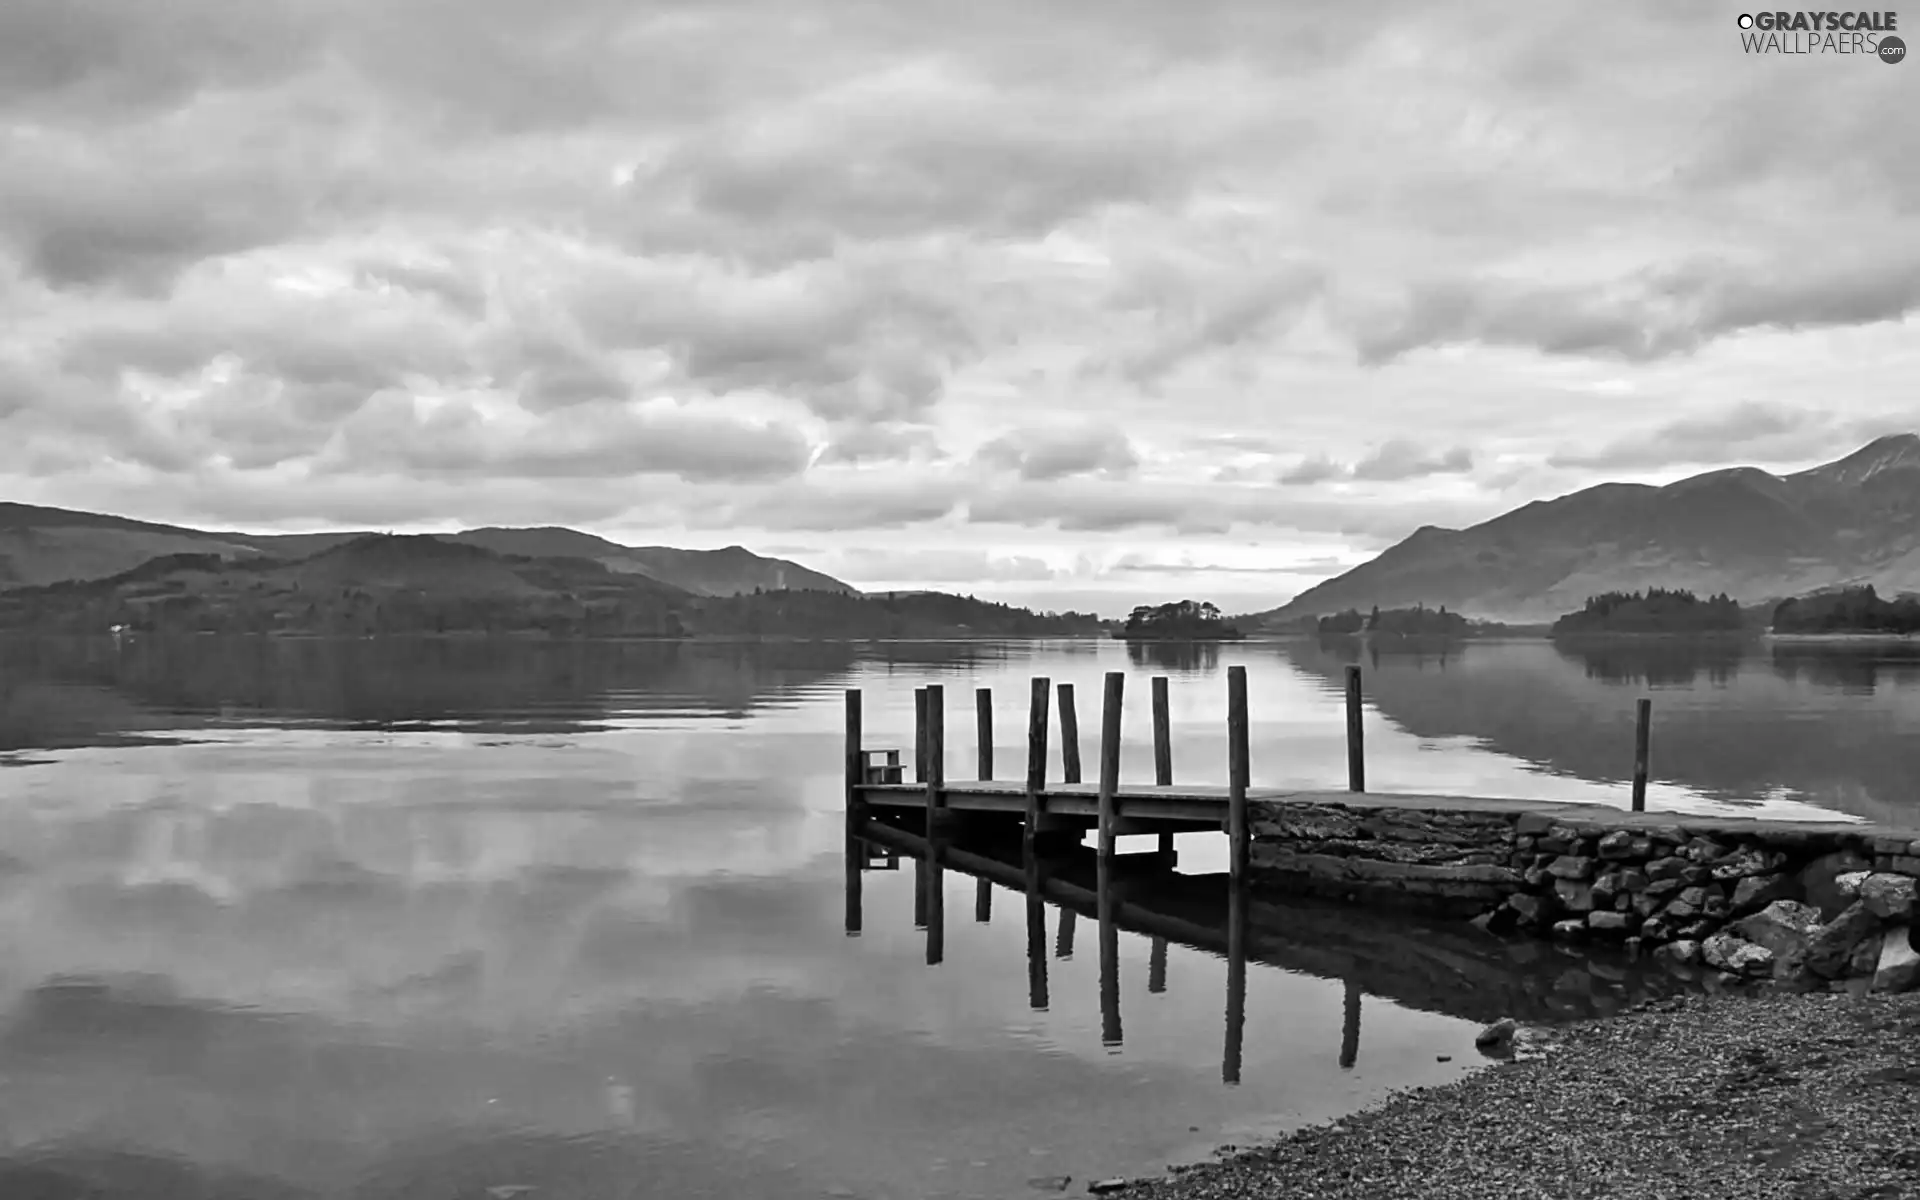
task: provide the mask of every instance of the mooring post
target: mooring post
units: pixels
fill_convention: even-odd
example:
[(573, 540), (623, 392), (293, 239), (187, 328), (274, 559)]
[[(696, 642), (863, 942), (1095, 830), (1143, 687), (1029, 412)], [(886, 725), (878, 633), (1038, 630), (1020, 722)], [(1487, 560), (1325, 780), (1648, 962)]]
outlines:
[(847, 689), (845, 696), (845, 932), (850, 936), (858, 935), (862, 928), (864, 849), (860, 836), (863, 815), (861, 786), (864, 782), (865, 765), (862, 742), (862, 692), (858, 689)]
[(1051, 683), (1046, 677), (1034, 677), (1031, 681), (1023, 848), (1031, 871), (1038, 873), (1038, 847), (1036, 842), (1041, 816), (1042, 794), (1045, 788)]
[(1640, 698), (1637, 702), (1635, 752), (1632, 782), (1632, 796), (1631, 807), (1633, 812), (1644, 812), (1646, 807), (1646, 790), (1649, 766), (1651, 698)]
[(1356, 1064), (1359, 1045), (1361, 1017), (1362, 993), (1357, 982), (1349, 978), (1344, 981), (1343, 1019), (1342, 1038), (1338, 1062), (1341, 1069), (1350, 1069)]
[(1365, 792), (1365, 770), (1363, 740), (1361, 685), (1361, 668), (1357, 665), (1348, 665), (1346, 672), (1346, 720), (1349, 784), (1350, 792)]
[(991, 688), (977, 688), (976, 693), (977, 742), (977, 778), (982, 781), (993, 780), (994, 762), (992, 697)]
[(926, 958), (927, 965), (938, 965), (944, 958), (944, 897), (942, 849), (947, 830), (944, 780), (944, 687), (932, 683), (924, 689), (926, 784), (927, 910), (928, 919)]
[(915, 688), (914, 772), (916, 782), (924, 783), (927, 777), (926, 732), (927, 719), (926, 706), (926, 687)]
[[(1169, 687), (1167, 676), (1154, 676), (1151, 681), (1152, 721), (1156, 786), (1169, 787), (1173, 784), (1170, 726)], [(1174, 836), (1170, 831), (1157, 834), (1157, 850), (1161, 853), (1171, 853), (1174, 848)]]
[(1105, 892), (1107, 867), (1115, 848), (1115, 826), (1121, 741), (1124, 672), (1107, 672), (1103, 697), (1100, 770), (1098, 800), (1098, 847), (1100, 878), (1099, 890)]
[(1070, 784), (1078, 784), (1082, 782), (1079, 736), (1074, 699), (1074, 685), (1064, 682), (1058, 685), (1060, 723), (1062, 736), (1063, 782)]
[(1249, 829), (1247, 809), (1247, 793), (1250, 772), (1249, 751), (1249, 723), (1245, 666), (1235, 665), (1228, 668), (1228, 734), (1229, 750), (1228, 829), (1230, 844), (1230, 874), (1233, 885), (1237, 887), (1244, 881), (1249, 857)]

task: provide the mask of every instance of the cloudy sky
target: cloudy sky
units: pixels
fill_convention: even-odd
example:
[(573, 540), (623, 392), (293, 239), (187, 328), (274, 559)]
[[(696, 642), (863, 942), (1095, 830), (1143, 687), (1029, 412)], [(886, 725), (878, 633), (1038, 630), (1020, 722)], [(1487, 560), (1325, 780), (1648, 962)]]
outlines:
[(1231, 608), (1266, 607), (1429, 523), (1458, 526), (1610, 477), (1659, 481), (1733, 462), (1789, 469), (1836, 456), (1876, 433), (1920, 427), (1920, 130), (1920, 66), (1849, 56), (1747, 57), (1729, 5), (1702, 2), (1361, 4), (1295, 0), (5, 0), (0, 5), (0, 473), (8, 498), (206, 526), (286, 530), (565, 523), (629, 542), (749, 547), (796, 558), (865, 586), (934, 586), (1061, 608), (1205, 595)]

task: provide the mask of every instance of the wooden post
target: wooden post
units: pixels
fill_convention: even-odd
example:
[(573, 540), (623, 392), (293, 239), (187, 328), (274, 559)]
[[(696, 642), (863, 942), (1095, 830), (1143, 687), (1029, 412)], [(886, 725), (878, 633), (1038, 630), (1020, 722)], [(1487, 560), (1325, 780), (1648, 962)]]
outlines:
[[(1156, 786), (1169, 787), (1173, 784), (1170, 726), (1169, 686), (1167, 676), (1154, 676), (1151, 681), (1152, 719)], [(1157, 851), (1164, 854), (1174, 851), (1174, 835), (1170, 832), (1160, 832), (1157, 837)]]
[(1055, 956), (1063, 960), (1072, 959), (1077, 918), (1077, 911), (1071, 908), (1062, 907), (1059, 924), (1056, 935)]
[(1051, 689), (1050, 679), (1035, 676), (1031, 681), (1030, 700), (1025, 818), (1023, 848), (1029, 861), (1037, 860), (1036, 839), (1040, 823), (1042, 795), (1045, 788), (1049, 718), (1048, 711)]
[(1165, 937), (1153, 937), (1150, 946), (1149, 975), (1148, 990), (1150, 994), (1161, 994), (1165, 992), (1167, 984), (1168, 942)]
[(1365, 792), (1365, 772), (1363, 738), (1361, 685), (1361, 668), (1357, 665), (1348, 665), (1346, 673), (1346, 716), (1349, 786), (1351, 792)]
[(994, 760), (992, 697), (990, 688), (977, 688), (976, 694), (977, 738), (977, 778), (982, 781), (993, 780)]
[(922, 687), (915, 690), (914, 777), (916, 782), (926, 782), (926, 689)]
[(1082, 782), (1079, 736), (1074, 700), (1074, 684), (1062, 682), (1058, 685), (1060, 720), (1062, 735), (1063, 783), (1077, 784)]
[(974, 916), (977, 923), (986, 924), (991, 922), (992, 885), (987, 878), (979, 878), (976, 882), (976, 890)]
[(858, 689), (847, 689), (845, 697), (845, 933), (856, 937), (862, 930), (863, 886), (865, 850), (860, 835), (864, 813), (861, 787), (865, 770), (862, 722), (862, 692)]
[(1107, 866), (1115, 850), (1114, 824), (1116, 816), (1121, 734), (1124, 672), (1107, 672), (1103, 699), (1098, 810), (1099, 833), (1098, 838), (1099, 869), (1101, 873), (1100, 891), (1105, 891)]
[(1645, 812), (1646, 792), (1649, 764), (1651, 705), (1651, 698), (1641, 698), (1637, 702), (1635, 752), (1632, 782), (1632, 796), (1631, 807), (1633, 812)]
[(936, 966), (944, 958), (944, 892), (942, 850), (946, 829), (946, 811), (944, 785), (944, 688), (934, 683), (923, 688), (924, 737), (926, 797), (927, 927), (926, 962)]
[(1245, 666), (1235, 665), (1228, 668), (1228, 731), (1229, 751), (1228, 824), (1231, 880), (1236, 887), (1245, 880), (1249, 856), (1249, 833), (1246, 795), (1249, 784), (1249, 723)]

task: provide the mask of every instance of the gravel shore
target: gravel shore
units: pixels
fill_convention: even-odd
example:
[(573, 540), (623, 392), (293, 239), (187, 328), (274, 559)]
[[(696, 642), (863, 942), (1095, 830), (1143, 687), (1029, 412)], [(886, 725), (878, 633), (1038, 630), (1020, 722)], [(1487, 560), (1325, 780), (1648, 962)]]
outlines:
[(1555, 1031), (1542, 1057), (1506, 1063), (1449, 1086), (1403, 1093), (1379, 1108), (1159, 1180), (1139, 1180), (1113, 1193), (1137, 1200), (1221, 1198), (1442, 1200), (1711, 1198), (1837, 1200), (1871, 1197), (1920, 1197), (1920, 992), (1899, 996), (1763, 993), (1687, 997)]

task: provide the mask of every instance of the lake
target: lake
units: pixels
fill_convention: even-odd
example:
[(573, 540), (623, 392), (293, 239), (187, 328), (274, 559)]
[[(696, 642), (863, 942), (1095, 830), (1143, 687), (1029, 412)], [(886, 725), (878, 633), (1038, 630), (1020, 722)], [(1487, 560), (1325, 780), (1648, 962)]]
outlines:
[[(1909, 647), (1619, 645), (1575, 652), (1528, 640), (1370, 650), (1308, 641), (1175, 649), (1100, 642), (763, 645), (203, 639), (0, 641), (0, 1195), (198, 1200), (279, 1197), (577, 1200), (629, 1197), (1016, 1197), (1164, 1167), (1476, 1069), (1473, 1033), (1490, 1015), (1571, 1016), (1607, 1011), (1662, 985), (1621, 964), (1309, 906), (1260, 905), (1243, 980), (1209, 949), (1123, 932), (1105, 1000), (1093, 923), (1045, 905), (1039, 942), (1021, 896), (947, 869), (937, 966), (916, 915), (914, 868), (875, 849), (857, 938), (843, 929), (842, 692), (864, 689), (868, 745), (908, 745), (915, 686), (946, 684), (951, 778), (973, 769), (972, 688), (994, 689), (1001, 774), (1018, 773), (1030, 676), (1075, 683), (1090, 766), (1102, 673), (1128, 672), (1123, 778), (1151, 778), (1147, 677), (1170, 676), (1176, 780), (1224, 780), (1225, 667), (1248, 666), (1254, 784), (1336, 788), (1344, 783), (1342, 674), (1363, 665), (1370, 787), (1626, 803), (1635, 698), (1654, 696), (1652, 809), (1911, 818), (1920, 728), (1920, 660)], [(1223, 837), (1182, 836), (1180, 910), (1201, 923), (1226, 920), (1205, 879), (1225, 863)]]

